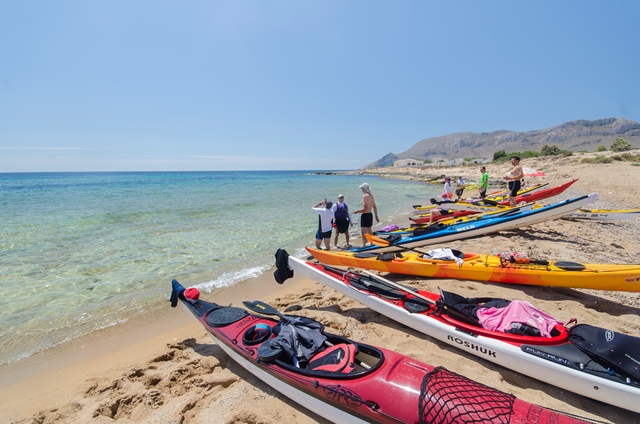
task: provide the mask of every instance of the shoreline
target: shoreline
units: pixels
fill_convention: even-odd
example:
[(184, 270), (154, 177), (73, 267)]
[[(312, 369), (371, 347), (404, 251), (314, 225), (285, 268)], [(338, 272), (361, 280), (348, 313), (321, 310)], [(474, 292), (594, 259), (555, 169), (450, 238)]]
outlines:
[[(195, 320), (180, 310), (172, 309), (168, 306), (144, 320), (109, 328), (10, 365), (0, 367), (0, 415), (15, 423), (112, 422), (136, 423), (275, 422), (327, 422), (272, 390), (225, 356)], [(434, 365), (441, 365), (464, 376), (536, 404), (604, 422), (640, 422), (640, 415), (567, 392), (482, 360), (402, 326), (352, 300), (303, 277), (296, 276), (281, 286), (274, 282), (271, 269), (258, 277), (202, 297), (221, 304), (239, 304), (242, 300), (261, 299), (283, 312), (288, 309), (322, 321), (329, 331), (370, 344), (383, 346)], [(491, 249), (534, 252), (536, 256), (595, 263), (640, 263), (640, 219), (617, 223), (589, 222), (558, 220), (526, 228), (450, 243), (448, 247), (469, 252), (488, 253)], [(564, 323), (575, 317), (580, 322), (608, 328), (636, 336), (640, 335), (640, 295), (636, 293), (516, 286), (388, 275), (394, 281), (434, 291), (439, 287), (465, 295), (525, 299)], [(542, 162), (539, 158), (523, 160), (523, 165), (545, 172), (548, 176), (531, 180), (556, 185), (574, 177), (580, 178), (566, 197), (594, 191), (601, 193), (595, 208), (639, 207), (640, 191), (634, 183), (640, 179), (640, 167), (621, 162), (593, 165), (571, 162), (577, 158), (567, 157)], [(424, 178), (420, 169), (384, 169), (371, 170), (370, 174), (393, 178), (404, 172), (407, 178)], [(477, 180), (478, 167), (447, 167), (441, 175), (468, 177), (468, 183)], [(490, 175), (502, 175), (508, 164), (486, 164)], [(466, 190), (465, 195), (475, 194), (478, 190)]]
[[(204, 332), (202, 326), (178, 308), (171, 309), (167, 300), (166, 308), (153, 311), (150, 315), (92, 333), (16, 362), (0, 367), (0, 416), (20, 419), (35, 414), (43, 409), (54, 408), (61, 400), (70, 401), (83, 381), (90, 377), (106, 373), (116, 372), (155, 355), (169, 344), (179, 342), (189, 335), (194, 336)], [(243, 300), (260, 299), (271, 299), (274, 295), (286, 289), (278, 285), (272, 277), (274, 267), (260, 276), (205, 296), (210, 300), (223, 305), (240, 305)], [(293, 285), (305, 287), (315, 283), (301, 277), (294, 277)], [(170, 293), (170, 283), (166, 290)]]

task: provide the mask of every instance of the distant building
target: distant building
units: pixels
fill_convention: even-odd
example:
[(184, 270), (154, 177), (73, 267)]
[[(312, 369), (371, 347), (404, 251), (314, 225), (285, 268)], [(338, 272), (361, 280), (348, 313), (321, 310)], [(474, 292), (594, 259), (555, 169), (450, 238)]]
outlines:
[(393, 166), (396, 167), (420, 166), (421, 166), (425, 165), (423, 160), (409, 159), (400, 159), (396, 161), (394, 161)]

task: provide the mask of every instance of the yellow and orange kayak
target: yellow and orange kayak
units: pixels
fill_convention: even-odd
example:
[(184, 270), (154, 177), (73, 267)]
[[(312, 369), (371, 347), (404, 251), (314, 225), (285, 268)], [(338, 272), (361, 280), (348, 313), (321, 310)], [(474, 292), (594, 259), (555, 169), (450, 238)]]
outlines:
[(386, 253), (335, 251), (329, 251), (306, 248), (319, 262), (327, 265), (355, 267), (385, 272), (434, 278), (475, 280), (476, 281), (557, 287), (636, 292), (640, 292), (640, 264), (581, 264), (573, 262), (534, 260), (527, 264), (515, 263), (505, 263), (496, 255), (458, 252), (464, 256), (460, 265), (454, 260), (442, 260), (429, 258), (417, 252)]

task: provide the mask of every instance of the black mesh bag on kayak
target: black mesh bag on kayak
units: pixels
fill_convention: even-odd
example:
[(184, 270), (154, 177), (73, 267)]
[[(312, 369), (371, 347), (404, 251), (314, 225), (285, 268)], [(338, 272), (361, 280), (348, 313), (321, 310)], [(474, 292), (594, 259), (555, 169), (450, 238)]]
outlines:
[(593, 326), (586, 324), (580, 324), (571, 328), (569, 332), (569, 338), (571, 342), (595, 361), (611, 368), (621, 374), (635, 380), (640, 380), (640, 338), (627, 335), (602, 328)]
[(442, 367), (437, 367), (431, 372), (426, 374), (422, 381), (419, 399), (419, 416), (421, 424), (432, 423), (450, 423), (454, 422), (475, 423), (509, 423), (513, 410), (515, 396), (502, 392), (449, 371)]

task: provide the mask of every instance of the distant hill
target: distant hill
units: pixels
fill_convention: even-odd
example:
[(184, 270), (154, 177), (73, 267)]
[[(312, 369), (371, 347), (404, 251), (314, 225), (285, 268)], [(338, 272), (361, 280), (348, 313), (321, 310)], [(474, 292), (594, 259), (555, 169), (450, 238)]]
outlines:
[(597, 120), (576, 120), (546, 129), (524, 132), (517, 132), (506, 130), (501, 130), (489, 133), (475, 133), (469, 132), (453, 134), (421, 140), (408, 150), (398, 154), (390, 153), (363, 168), (383, 167), (392, 164), (397, 159), (430, 159), (435, 162), (441, 159), (464, 158), (477, 158), (482, 157), (491, 159), (496, 151), (504, 150), (508, 153), (531, 150), (539, 152), (544, 145), (555, 145), (564, 150), (593, 152), (598, 146), (603, 145), (609, 148), (615, 138), (620, 137), (625, 139), (635, 148), (640, 148), (640, 123), (622, 118), (609, 118)]

